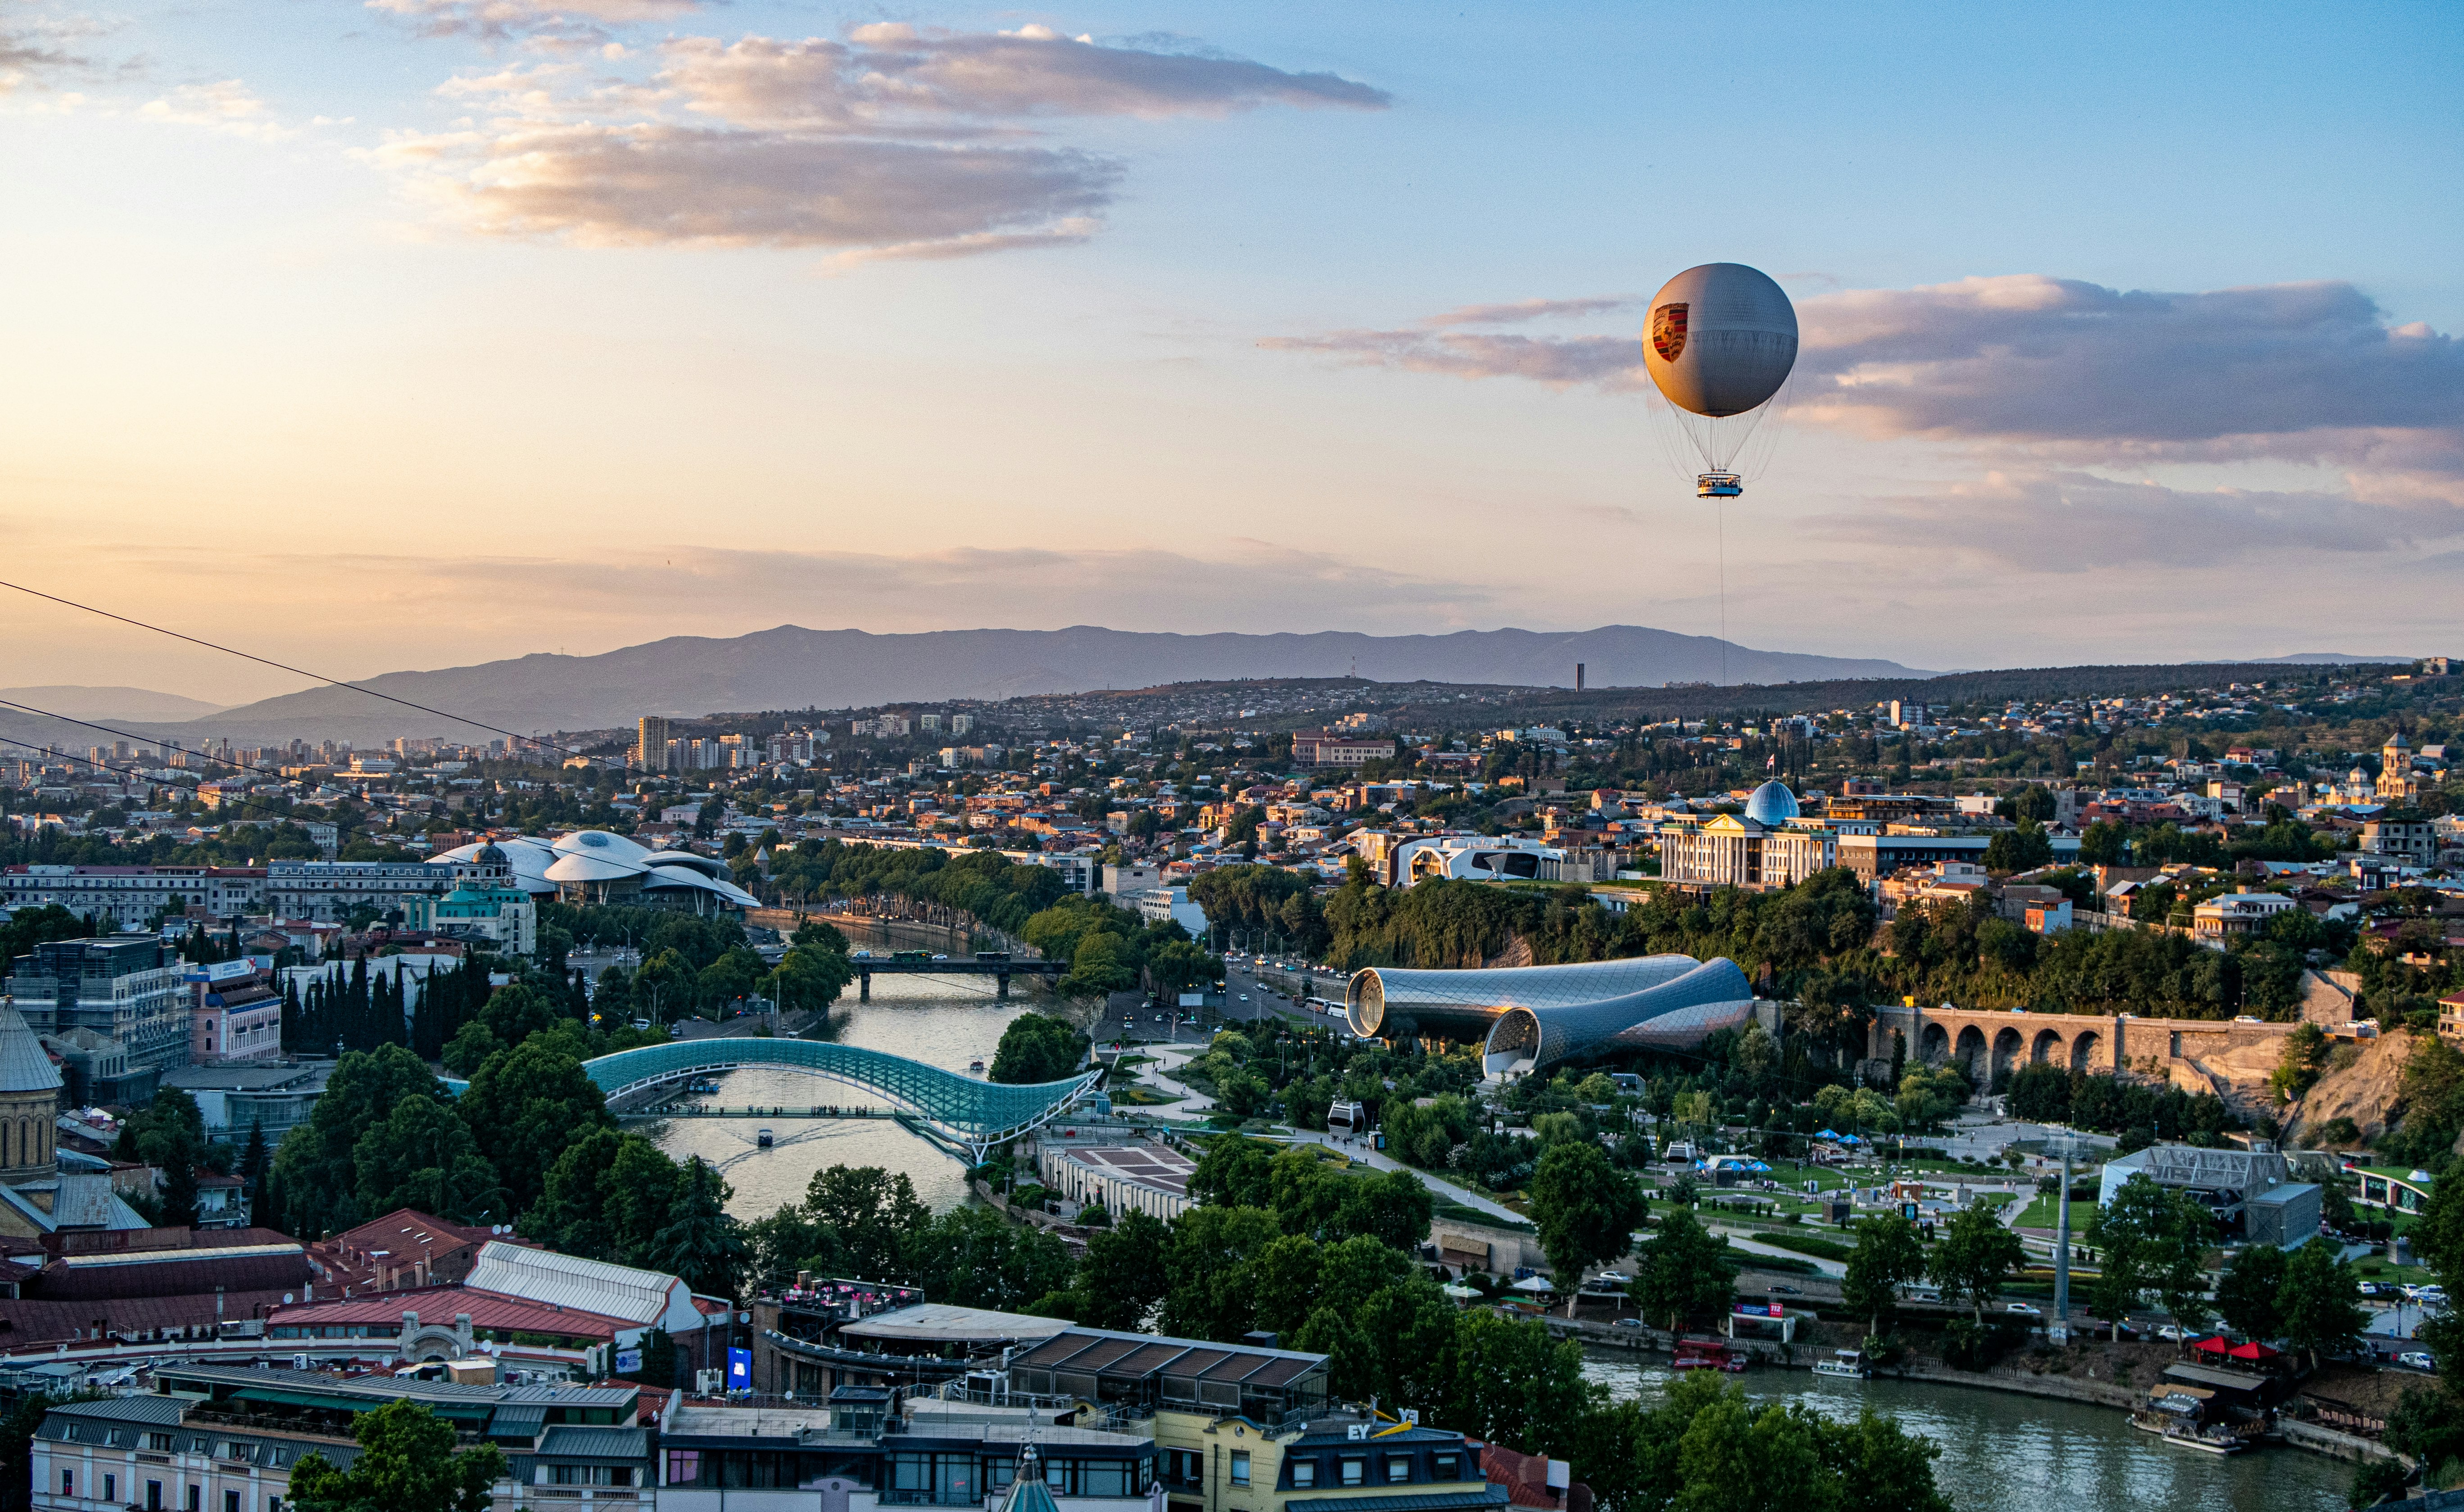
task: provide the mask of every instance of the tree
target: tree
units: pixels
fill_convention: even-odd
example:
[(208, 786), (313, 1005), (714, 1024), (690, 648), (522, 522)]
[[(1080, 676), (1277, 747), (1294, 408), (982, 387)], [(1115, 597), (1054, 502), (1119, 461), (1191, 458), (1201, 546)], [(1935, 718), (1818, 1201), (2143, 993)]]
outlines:
[(909, 1235), (905, 1247), (905, 1275), (935, 1300), (957, 1305), (1016, 1312), (1067, 1285), (1073, 1272), (1068, 1251), (1059, 1238), (1040, 1229), (1014, 1224), (986, 1207), (961, 1207), (940, 1216)]
[(483, 1025), (498, 1043), (509, 1046), (517, 1045), (531, 1035), (547, 1030), (563, 1018), (557, 1004), (543, 994), (517, 981), (492, 992), (474, 1023)]
[(682, 1185), (664, 1223), (652, 1237), (645, 1258), (653, 1262), (651, 1267), (684, 1279), (694, 1290), (717, 1296), (734, 1296), (747, 1248), (738, 1224), (724, 1209), (732, 1188), (697, 1154), (684, 1162)]
[(1160, 1322), (1165, 1332), (1180, 1336), (1233, 1341), (1256, 1327), (1257, 1301), (1252, 1265), (1266, 1246), (1282, 1236), (1275, 1214), (1255, 1208), (1202, 1205), (1189, 1209), (1173, 1221), (1165, 1252), (1165, 1272), (1169, 1283)]
[(2025, 1252), (2019, 1238), (2002, 1224), (1992, 1209), (1973, 1205), (1955, 1213), (1928, 1261), (1927, 1273), (1948, 1298), (1969, 1302), (1981, 1327), (1985, 1305), (1997, 1296), (2003, 1283), (2025, 1263)]
[(2280, 1336), (2284, 1321), (2279, 1305), (2287, 1265), (2286, 1252), (2273, 1244), (2255, 1244), (2245, 1247), (2220, 1279), (2215, 1295), (2217, 1311), (2226, 1326), (2248, 1339), (2260, 1340)]
[(174, 1226), (191, 1226), (198, 1220), (200, 1205), (198, 1169), (208, 1153), (202, 1114), (191, 1095), (178, 1088), (162, 1088), (146, 1107), (132, 1115), (121, 1130), (119, 1153), (159, 1169), (162, 1182), (156, 1207), (160, 1222)]
[(361, 1211), (371, 1216), (408, 1207), (466, 1223), (502, 1213), (496, 1171), (481, 1153), (469, 1128), (451, 1107), (434, 1099), (413, 1097), (398, 1101), (384, 1121), (371, 1125), (352, 1150), (358, 1175), (354, 1190)]
[(1066, 1019), (1030, 1012), (1014, 1019), (1004, 1028), (989, 1074), (990, 1082), (1027, 1085), (1059, 1081), (1072, 1075), (1089, 1047), (1089, 1039)]
[(2101, 1252), (2100, 1273), (2088, 1289), (2093, 1309), (2107, 1321), (2113, 1338), (2118, 1339), (2120, 1326), (2144, 1290), (2156, 1289), (2184, 1329), (2194, 1331), (2204, 1320), (2204, 1258), (2213, 1224), (2208, 1213), (2184, 1190), (2163, 1186), (2144, 1174), (2134, 1174), (2094, 1215), (2083, 1237)]
[(827, 1008), (856, 975), (843, 937), (836, 930), (823, 925), (840, 943), (836, 952), (819, 944), (792, 946), (765, 982), (768, 991), (781, 1010)]
[(1685, 1208), (1673, 1208), (1661, 1216), (1658, 1229), (1642, 1246), (1637, 1276), (1629, 1284), (1629, 1294), (1646, 1316), (1666, 1317), (1672, 1333), (1689, 1314), (1725, 1310), (1733, 1299), (1735, 1277), (1741, 1265), (1725, 1237), (1712, 1235)]
[(270, 1188), (278, 1189), (280, 1203), (269, 1203), (268, 1222), (308, 1238), (347, 1228), (375, 1216), (360, 1208), (355, 1150), (370, 1128), (387, 1118), (397, 1103), (408, 1097), (443, 1101), (449, 1094), (426, 1065), (405, 1046), (385, 1045), (373, 1052), (352, 1051), (342, 1055), (307, 1121), (289, 1131), (276, 1150)]
[(1141, 1328), (1153, 1308), (1162, 1301), (1170, 1285), (1163, 1254), (1169, 1236), (1166, 1225), (1143, 1210), (1133, 1209), (1122, 1215), (1112, 1227), (1090, 1235), (1073, 1289), (1086, 1299), (1085, 1309), (1073, 1314), (1076, 1321), (1092, 1327), (1131, 1330)]
[[(1187, 1184), (1191, 1196), (1201, 1203), (1228, 1206), (1267, 1207), (1275, 1205), (1270, 1176), (1277, 1155), (1271, 1146), (1234, 1132), (1214, 1138), (1201, 1154)], [(1306, 1151), (1296, 1150), (1295, 1154), (1314, 1167), (1317, 1162)]]
[(1643, 1223), (1649, 1206), (1635, 1177), (1613, 1167), (1596, 1142), (1559, 1143), (1541, 1156), (1529, 1189), (1531, 1214), (1559, 1287), (1567, 1294), (1569, 1317), (1586, 1269), (1617, 1260), (1633, 1247), (1633, 1232)]
[(589, 1129), (612, 1126), (604, 1095), (574, 1056), (547, 1042), (555, 1037), (541, 1035), (491, 1058), (478, 1071), (455, 1105), (483, 1150), (492, 1150), (511, 1210), (525, 1211), (542, 1193), (547, 1169), (572, 1140)]
[(1582, 1418), (1599, 1400), (1599, 1389), (1583, 1377), (1581, 1347), (1571, 1341), (1553, 1342), (1541, 1323), (1509, 1321), (1488, 1313), (1472, 1313), (1459, 1318), (1442, 1421), (1466, 1435), (1513, 1445), (1525, 1452), (1562, 1457), (1574, 1446)]
[(753, 1288), (790, 1282), (799, 1270), (811, 1270), (824, 1274), (839, 1274), (850, 1269), (845, 1262), (837, 1231), (818, 1219), (802, 1204), (784, 1204), (770, 1215), (743, 1225), (747, 1262), (747, 1281)]
[(1105, 931), (1083, 935), (1071, 954), (1069, 971), (1055, 984), (1056, 991), (1070, 998), (1104, 998), (1112, 993), (1129, 990), (1136, 985), (1137, 974), (1133, 949), (1119, 936)]
[(2367, 1312), (2361, 1306), (2358, 1281), (2350, 1266), (2340, 1259), (2334, 1246), (2318, 1238), (2294, 1250), (2288, 1260), (2278, 1305), (2283, 1317), (2284, 1336), (2294, 1349), (2307, 1355), (2314, 1370), (2321, 1353), (2353, 1348), (2367, 1324)]
[(908, 1236), (933, 1220), (929, 1208), (916, 1197), (911, 1178), (904, 1172), (892, 1173), (880, 1167), (831, 1166), (816, 1172), (808, 1185), (805, 1208), (815, 1220), (835, 1232), (848, 1272), (860, 1280), (890, 1280), (903, 1273), (903, 1252)]
[(1870, 1335), (1880, 1336), (1897, 1308), (1899, 1288), (1923, 1277), (1926, 1261), (1922, 1238), (1914, 1222), (1895, 1214), (1866, 1219), (1859, 1225), (1855, 1249), (1848, 1260), (1841, 1287), (1843, 1304), (1852, 1311), (1868, 1316)]
[(347, 1471), (339, 1469), (319, 1452), (302, 1456), (291, 1474), (291, 1501), (304, 1512), (489, 1512), (492, 1487), (509, 1472), (503, 1450), (489, 1442), (457, 1453), (455, 1428), (424, 1405), (401, 1399), (354, 1417), (352, 1433), (362, 1449)]

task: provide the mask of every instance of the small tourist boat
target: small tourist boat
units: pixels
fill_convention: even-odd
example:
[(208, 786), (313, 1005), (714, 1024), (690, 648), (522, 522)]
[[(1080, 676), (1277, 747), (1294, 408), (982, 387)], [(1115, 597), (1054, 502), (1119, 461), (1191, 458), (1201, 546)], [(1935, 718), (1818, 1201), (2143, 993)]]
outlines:
[(968, 1069), (971, 1074), (982, 1074), (986, 1069), (984, 1061), (978, 1059), (970, 1062)]
[(1816, 1360), (1812, 1368), (1813, 1373), (1817, 1376), (1862, 1381), (1870, 1377), (1871, 1370), (1860, 1350), (1853, 1348), (1840, 1348), (1835, 1350), (1830, 1358)]
[(767, 1150), (774, 1147), (774, 1137), (773, 1130), (767, 1127), (757, 1129), (756, 1142), (758, 1149)]
[(688, 1092), (695, 1094), (715, 1094), (720, 1090), (719, 1084), (715, 1080), (708, 1078), (696, 1078), (687, 1085)]
[(2222, 1429), (2213, 1427), (2203, 1428), (2194, 1421), (2169, 1412), (2156, 1411), (2131, 1413), (2132, 1426), (2159, 1436), (2169, 1444), (2221, 1456), (2227, 1456), (2246, 1452), (2251, 1446), (2246, 1438)]

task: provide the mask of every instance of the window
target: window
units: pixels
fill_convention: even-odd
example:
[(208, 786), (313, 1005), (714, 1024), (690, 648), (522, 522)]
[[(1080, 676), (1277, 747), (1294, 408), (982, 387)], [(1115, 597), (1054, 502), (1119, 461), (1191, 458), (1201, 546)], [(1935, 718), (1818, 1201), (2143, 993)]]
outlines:
[(1441, 1454), (1433, 1457), (1433, 1481), (1451, 1481), (1461, 1479), (1461, 1459), (1457, 1454)]
[(1200, 1453), (1194, 1451), (1172, 1450), (1166, 1452), (1164, 1473), (1168, 1482), (1183, 1486), (1199, 1486), (1203, 1484), (1203, 1459)]
[(187, 1512), (202, 1512), (202, 1499), (203, 1489), (201, 1485), (191, 1484), (187, 1487)]
[(1230, 1454), (1230, 1484), (1244, 1487), (1250, 1485), (1250, 1453), (1244, 1450), (1235, 1450)]
[(234, 1489), (226, 1489), (223, 1495), (222, 1502), (223, 1512), (241, 1512), (241, 1493)]
[(149, 1479), (146, 1483), (146, 1494), (145, 1504), (148, 1512), (162, 1512), (164, 1505), (162, 1481)]
[(1390, 1483), (1407, 1482), (1411, 1479), (1412, 1457), (1405, 1455), (1393, 1455), (1386, 1457), (1386, 1480)]
[(1312, 1460), (1296, 1460), (1291, 1462), (1291, 1483), (1294, 1488), (1309, 1488), (1316, 1484), (1316, 1462)]
[(1341, 1460), (1340, 1481), (1343, 1486), (1359, 1486), (1365, 1482), (1365, 1459), (1357, 1457), (1346, 1457)]
[(74, 1496), (74, 1471), (63, 1469), (61, 1473), (61, 1496), (66, 1497)]
[(145, 1435), (146, 1441), (145, 1446), (147, 1450), (154, 1452), (170, 1452), (173, 1448), (173, 1436), (166, 1433), (149, 1433)]
[(101, 1501), (117, 1501), (116, 1484), (116, 1476), (107, 1474), (103, 1478), (103, 1489)]

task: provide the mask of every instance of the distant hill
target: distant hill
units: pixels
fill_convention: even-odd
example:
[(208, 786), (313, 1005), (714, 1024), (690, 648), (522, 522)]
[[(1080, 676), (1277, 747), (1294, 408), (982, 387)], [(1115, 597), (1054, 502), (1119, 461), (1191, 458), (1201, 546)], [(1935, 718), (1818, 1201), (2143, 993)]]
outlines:
[(225, 706), (175, 694), (135, 688), (49, 685), (0, 689), (0, 698), (72, 718), (149, 722), (171, 722), (191, 720), (215, 713)]
[[(1177, 635), (1077, 626), (1056, 631), (988, 629), (889, 635), (784, 626), (730, 639), (677, 637), (588, 657), (539, 654), (459, 668), (385, 673), (363, 686), (522, 734), (620, 727), (646, 713), (694, 715), (722, 711), (825, 709), (1133, 688), (1197, 680), (1356, 675), (1376, 680), (1573, 688), (1579, 662), (1592, 688), (1644, 687), (1693, 680), (1764, 684), (1932, 675), (1890, 662), (1753, 649), (1722, 641), (1619, 625), (1577, 632), (1465, 631), (1435, 636), (1379, 636), (1356, 633)], [(218, 712), (209, 732), (242, 740), (479, 734), (467, 725), (385, 704), (348, 689), (319, 688)]]
[(2405, 664), (2418, 659), (2410, 656), (2359, 655), (2345, 653), (2311, 652), (2255, 659), (2255, 665), (2318, 665)]

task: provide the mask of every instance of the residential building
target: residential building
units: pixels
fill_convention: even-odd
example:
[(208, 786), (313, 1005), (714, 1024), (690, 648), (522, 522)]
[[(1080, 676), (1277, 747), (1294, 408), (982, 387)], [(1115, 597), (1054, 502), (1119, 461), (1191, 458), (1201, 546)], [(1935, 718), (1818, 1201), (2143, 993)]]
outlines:
[(414, 931), (429, 931), (453, 939), (484, 939), (505, 953), (526, 956), (535, 953), (537, 905), (529, 892), (515, 887), (475, 887), (466, 884), (442, 896), (416, 896), (406, 899), (404, 927)]
[(2435, 864), (2440, 844), (2431, 820), (2415, 809), (2386, 810), (2363, 822), (2360, 849), (2365, 854), (2426, 867)]
[(670, 748), (673, 738), (670, 720), (662, 716), (645, 715), (639, 719), (637, 742), (634, 755), (634, 765), (647, 772), (662, 773), (670, 770)]
[(1394, 739), (1366, 737), (1362, 734), (1313, 729), (1298, 731), (1293, 734), (1292, 760), (1300, 766), (1355, 768), (1370, 760), (1391, 758), (1397, 753)]
[(1202, 941), (1207, 938), (1210, 927), (1204, 908), (1190, 897), (1190, 890), (1185, 885), (1167, 887), (1154, 887), (1136, 894), (1130, 904), (1149, 922), (1176, 922), (1195, 939)]
[(188, 1063), (188, 999), (175, 954), (156, 937), (120, 935), (44, 943), (12, 963), (6, 990), (34, 1033), (57, 1039), (69, 1062), (69, 1101), (141, 1106), (150, 1101), (162, 1072)]
[(183, 977), (190, 994), (191, 1063), (200, 1065), (217, 1062), (275, 1060), (281, 1054), (280, 1034), (281, 1000), (266, 974), (245, 956), (239, 960), (186, 967)]
[(639, 1422), (640, 1390), (627, 1384), (593, 1388), (495, 1385), (460, 1379), (489, 1370), (490, 1362), (456, 1363), (435, 1382), (392, 1375), (347, 1377), (304, 1370), (210, 1366), (159, 1367), (149, 1392), (60, 1404), (48, 1411), (31, 1441), (32, 1507), (38, 1512), (279, 1512), (290, 1503), (290, 1478), (301, 1458), (312, 1452), (346, 1467), (361, 1451), (351, 1435), (351, 1417), (396, 1400), (418, 1401), (474, 1440), (495, 1443), (507, 1453), (509, 1475), (493, 1488), (492, 1504), (501, 1512), (542, 1506), (584, 1512), (598, 1500), (636, 1507), (651, 1476), (647, 1430)]
[(2238, 892), (2215, 897), (2193, 907), (2193, 934), (2206, 940), (2262, 933), (2271, 918), (2300, 907), (2295, 899), (2285, 894)]
[(360, 909), (371, 909), (381, 917), (405, 912), (411, 898), (446, 891), (452, 874), (426, 862), (336, 862), (273, 861), (266, 869), (266, 908), (280, 918), (326, 922), (343, 921)]
[(2464, 991), (2445, 996), (2438, 999), (2438, 1013), (2436, 1030), (2439, 1036), (2453, 1043), (2464, 1046)]
[(1745, 815), (1721, 815), (1705, 823), (1663, 824), (1659, 831), (1662, 879), (1670, 883), (1703, 887), (1730, 887), (1751, 891), (1773, 890), (1793, 885), (1837, 864), (1841, 840), (1833, 830), (1791, 825), (1768, 826)]
[(158, 916), (199, 905), (217, 920), (265, 910), (265, 869), (256, 867), (159, 866), (103, 866), (16, 865), (0, 871), (0, 906), (12, 909), (57, 905), (80, 915), (94, 914), (99, 928), (129, 933), (150, 930)]
[(481, 1248), (498, 1237), (491, 1228), (462, 1224), (405, 1207), (310, 1246), (311, 1260), (328, 1282), (354, 1294), (395, 1291), (466, 1281)]

